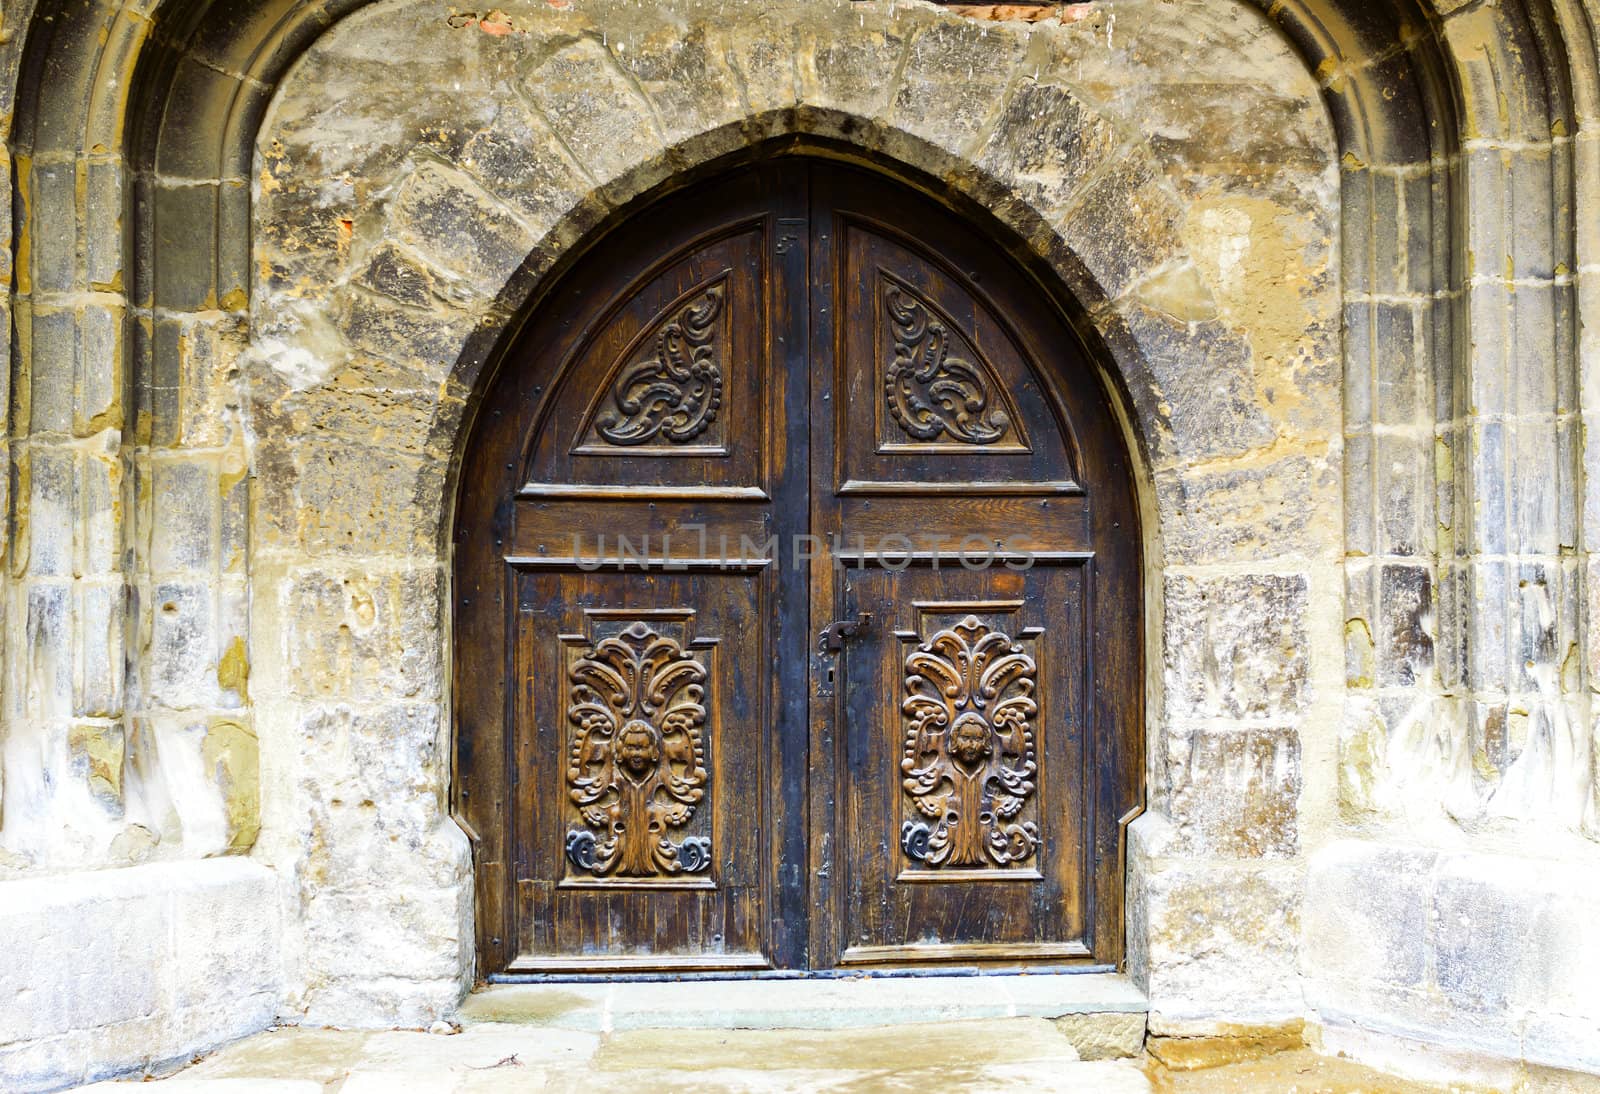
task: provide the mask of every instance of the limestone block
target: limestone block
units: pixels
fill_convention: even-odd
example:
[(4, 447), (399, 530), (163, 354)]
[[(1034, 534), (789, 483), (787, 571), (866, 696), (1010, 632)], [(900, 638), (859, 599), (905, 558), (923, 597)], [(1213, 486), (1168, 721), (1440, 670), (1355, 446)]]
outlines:
[(1230, 729), (1197, 728), (1168, 734), (1166, 745), (1170, 794), (1169, 813), (1194, 849), (1200, 853), (1241, 858), (1281, 858), (1296, 855), (1299, 844), (1298, 802), (1303, 782), (1299, 733), (1295, 728), (1244, 728)]
[[(241, 726), (223, 730), (216, 739), (212, 736), (213, 717), (196, 712), (184, 714), (154, 713), (143, 720), (155, 754), (165, 805), (177, 827), (169, 835), (192, 854), (219, 854), (229, 849), (236, 837), (245, 838), (241, 828), (252, 829), (260, 822), (251, 801), (257, 794), (254, 766), (246, 769), (236, 781), (230, 773), (231, 764), (242, 766), (253, 757), (219, 753), (219, 740), (227, 741), (246, 734)], [(249, 753), (241, 742), (233, 741), (238, 751)]]
[(1546, 858), (1463, 851), (1441, 853), (1396, 845), (1349, 840), (1330, 845), (1311, 859), (1308, 881), (1305, 960), (1310, 1000), (1327, 1026), (1398, 1036), (1460, 1052), (1528, 1057), (1550, 1066), (1593, 1070), (1596, 1062), (1592, 1032), (1600, 1026), (1600, 999), (1592, 989), (1600, 969), (1600, 943), (1592, 928), (1593, 910), (1600, 898), (1593, 852)]
[(1142, 1014), (1093, 1013), (1080, 1015), (1071, 1015), (1054, 1019), (1054, 1024), (1073, 1045), (1082, 1060), (1089, 1061), (1118, 1059), (1137, 1056), (1143, 1051), (1146, 1028), (1146, 1016)]
[(123, 546), (120, 542), (125, 454), (120, 449), (120, 438), (114, 430), (104, 430), (84, 444), (76, 467), (74, 500), (79, 514), (74, 531), (78, 539), (75, 573), (87, 576), (110, 575), (124, 570)]
[(333, 696), (352, 701), (435, 698), (442, 693), (441, 631), (442, 591), (438, 570), (432, 566), (396, 571), (334, 571), (308, 568), (292, 577), (281, 587), (285, 619), (296, 621), (287, 636), (289, 677), (294, 694), (307, 697)]
[(1168, 716), (1176, 720), (1195, 718), (1255, 718), (1294, 715), (1303, 710), (1309, 700), (1307, 634), (1308, 588), (1305, 576), (1268, 574), (1204, 578), (1174, 575), (1165, 584)]
[(1340, 529), (1338, 508), (1310, 500), (1329, 496), (1341, 481), (1338, 467), (1326, 457), (1293, 455), (1216, 469), (1176, 469), (1157, 475), (1158, 490), (1170, 500), (1164, 536), (1170, 562), (1181, 565), (1200, 565), (1249, 560), (1327, 557), (1337, 549)]
[(454, 889), (414, 891), (385, 884), (357, 892), (340, 892), (336, 888), (315, 892), (306, 911), (307, 946), (315, 956), (315, 973), (332, 978), (378, 978), (386, 976), (417, 980), (451, 980), (459, 974), (457, 893)]
[(1305, 919), (1306, 965), (1326, 978), (1336, 978), (1348, 986), (1363, 982), (1376, 997), (1391, 988), (1416, 989), (1423, 986), (1427, 971), (1424, 941), (1429, 931), (1427, 897), (1430, 873), (1438, 861), (1438, 852), (1419, 849), (1375, 846), (1353, 841), (1332, 844), (1313, 857), (1308, 870)]
[(535, 242), (531, 231), (467, 175), (430, 161), (423, 161), (400, 183), (390, 209), (388, 229), (398, 241), (404, 242), (443, 269), (467, 281), (485, 296), (495, 295)]
[(1434, 645), (1430, 625), (1434, 610), (1431, 572), (1426, 565), (1393, 564), (1380, 567), (1378, 575), (1378, 617), (1374, 630), (1377, 643), (1378, 681), (1381, 686), (1407, 686), (1427, 680), (1433, 663)]
[(594, 182), (605, 185), (656, 159), (665, 148), (653, 110), (605, 46), (597, 38), (583, 37), (559, 48), (528, 68), (522, 78), (523, 96), (545, 117)]
[(70, 645), (72, 629), (71, 590), (65, 585), (53, 583), (26, 585), (26, 610), (25, 631), (28, 655), (21, 666), (28, 704), (28, 712), (36, 718), (45, 719), (70, 717), (73, 704), (73, 652)]
[(889, 113), (889, 123), (954, 153), (968, 152), (987, 130), (1000, 104), (1004, 102), (1014, 71), (1021, 60), (1026, 40), (1022, 29), (1010, 25), (993, 26), (974, 21), (953, 20), (922, 27), (911, 40)]
[(0, 967), (0, 1084), (6, 1090), (44, 1090), (180, 1059), (263, 1028), (274, 1016), (282, 990), (275, 876), (260, 865), (236, 858), (201, 862), (162, 864), (0, 883), (0, 933), (7, 939), (8, 959)]
[(33, 441), (19, 458), (26, 461), (21, 469), (27, 490), (25, 519), (27, 563), (30, 574), (36, 576), (64, 576), (71, 572), (73, 561), (73, 543), (72, 530), (76, 513), (77, 461), (72, 449)]
[[(335, 311), (342, 338), (356, 351), (327, 373), (339, 390), (367, 386), (419, 390), (425, 385), (435, 388), (453, 372), (465, 344), (483, 320), (480, 307), (441, 307), (425, 312), (400, 306), (383, 297), (361, 293), (342, 294)], [(445, 287), (442, 291), (453, 296), (453, 288)], [(442, 278), (433, 284), (449, 286)]]
[[(665, 143), (672, 146), (723, 126), (737, 126), (745, 112), (737, 79), (710, 28), (719, 21), (714, 9), (702, 8), (685, 20), (678, 12), (631, 4), (623, 15), (609, 20), (606, 42), (621, 69), (630, 76), (647, 97)], [(736, 134), (729, 149), (743, 143)]]
[(587, 185), (572, 159), (547, 124), (534, 113), (514, 108), (506, 102), (488, 123), (465, 142), (460, 163), (492, 193), (518, 210), (534, 234), (542, 238), (582, 201)]
[[(242, 315), (210, 315), (203, 319), (177, 321), (175, 345), (177, 378), (180, 390), (177, 394), (177, 421), (170, 423), (174, 440), (193, 447), (221, 447), (238, 437), (239, 409), (243, 394), (238, 379), (239, 359), (247, 344), (248, 328)], [(165, 344), (157, 339), (158, 353)]]
[(979, 166), (1018, 191), (1046, 217), (1069, 207), (1080, 188), (1098, 167), (1109, 159), (1122, 137), (1100, 113), (1092, 110), (1068, 87), (1028, 80), (1019, 83), (1004, 105), (976, 159)]
[(741, 11), (739, 19), (709, 19), (708, 33), (742, 84), (742, 98), (753, 120), (765, 119), (769, 122), (793, 108), (797, 101), (797, 78), (794, 63), (792, 13), (767, 5), (760, 5)]
[(1146, 388), (1150, 389), (1151, 410), (1140, 423), (1153, 444), (1152, 455), (1159, 469), (1182, 463), (1190, 467), (1212, 458), (1235, 457), (1273, 443), (1276, 428), (1257, 398), (1252, 370), (1241, 363), (1252, 359), (1252, 352), (1244, 338), (1219, 322), (1179, 322), (1173, 317), (1139, 304), (1121, 309), (1149, 373), (1128, 377), (1136, 400)]
[(150, 534), (150, 565), (153, 572), (160, 574), (177, 573), (210, 568), (214, 551), (220, 492), (216, 468), (208, 458), (177, 458), (152, 460), (152, 490), (161, 503), (152, 507), (153, 525)]
[(892, 5), (861, 5), (845, 24), (850, 31), (841, 35), (839, 25), (825, 16), (826, 8), (812, 7), (810, 17), (799, 22), (793, 57), (799, 81), (799, 98), (803, 112), (810, 116), (833, 111), (853, 119), (882, 120), (896, 90), (896, 74), (913, 28), (909, 24), (923, 13), (909, 8), (894, 10)]
[(1144, 276), (1178, 256), (1183, 246), (1180, 234), (1183, 213), (1164, 177), (1144, 153), (1124, 150), (1083, 189), (1075, 206), (1055, 223), (1060, 234), (1070, 242), (1107, 297), (1113, 300)]
[(1129, 967), (1136, 977), (1143, 977), (1150, 999), (1150, 1033), (1191, 1035), (1223, 1013), (1235, 1022), (1272, 1024), (1301, 1016), (1305, 1004), (1295, 961), (1300, 942), (1303, 871), (1297, 861), (1238, 864), (1215, 860), (1164, 857), (1176, 848), (1172, 823), (1157, 813), (1147, 813), (1130, 826), (1129, 873)]
[(293, 488), (294, 517), (300, 542), (310, 556), (339, 554), (426, 557), (439, 534), (437, 501), (442, 495), (447, 468), (436, 458), (399, 452), (341, 440), (303, 443), (291, 447), (295, 479), (274, 484), (277, 489)]
[(448, 300), (452, 296), (460, 296), (450, 292), (451, 282), (432, 271), (408, 249), (387, 241), (375, 248), (370, 255), (366, 269), (356, 277), (357, 283), (396, 302), (413, 307), (431, 308), (438, 297), (452, 303), (464, 303), (464, 300)]
[(154, 701), (171, 709), (217, 706), (220, 698), (215, 669), (219, 654), (215, 594), (207, 582), (193, 579), (157, 582), (152, 590), (152, 610), (149, 662), (150, 695)]
[(124, 651), (127, 595), (120, 578), (108, 579), (82, 579), (74, 590), (75, 621), (81, 635), (80, 662), (75, 671), (73, 708), (75, 715), (82, 718), (114, 718), (122, 712), (126, 674)]

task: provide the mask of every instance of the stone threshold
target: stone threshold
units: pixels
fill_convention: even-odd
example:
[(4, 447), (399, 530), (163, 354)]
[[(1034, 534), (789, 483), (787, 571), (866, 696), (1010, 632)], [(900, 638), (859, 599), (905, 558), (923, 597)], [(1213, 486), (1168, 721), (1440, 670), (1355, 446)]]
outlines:
[(770, 979), (584, 983), (494, 984), (472, 993), (462, 1005), (459, 1018), (465, 1023), (522, 1023), (602, 1033), (635, 1029), (846, 1029), (922, 1023), (1005, 1018), (1063, 1019), (1062, 1028), (1101, 1025), (1127, 1034), (1136, 1025), (1141, 1039), (1149, 1001), (1127, 976), (1115, 972), (1053, 975), (1030, 974), (822, 979)]

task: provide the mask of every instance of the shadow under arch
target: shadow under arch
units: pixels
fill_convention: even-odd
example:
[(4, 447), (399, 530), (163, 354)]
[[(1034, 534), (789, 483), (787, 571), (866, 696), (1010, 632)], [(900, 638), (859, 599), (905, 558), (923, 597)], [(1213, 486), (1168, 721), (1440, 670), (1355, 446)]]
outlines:
[[(1092, 275), (1040, 216), (985, 174), (932, 148), (927, 159), (946, 170), (938, 174), (880, 151), (887, 136), (859, 118), (829, 116), (834, 132), (772, 131), (794, 117), (746, 122), (742, 147), (687, 166), (696, 149), (677, 147), (668, 157), (676, 169), (644, 186), (655, 166), (615, 183), (603, 197), (604, 214), (586, 204), (556, 236), (578, 237), (562, 248), (540, 247), (509, 281), (458, 361), (452, 380), (467, 391), (449, 451), (454, 452), (442, 521), (454, 542), (444, 548), (452, 576), (454, 697), (450, 809), (476, 846), (479, 975), (519, 975), (529, 970), (515, 963), (520, 886), (505, 879), (523, 858), (521, 825), (507, 789), (522, 784), (520, 801), (533, 792), (509, 772), (526, 770), (518, 699), (525, 656), (505, 629), (496, 648), (490, 635), (517, 611), (474, 566), (493, 561), (520, 566), (500, 550), (525, 552), (511, 514), (533, 488), (523, 484), (535, 436), (573, 423), (553, 417), (559, 393), (593, 336), (625, 298), (616, 294), (597, 312), (578, 307), (580, 330), (536, 377), (518, 377), (520, 350), (549, 328), (547, 312), (575, 306), (566, 288), (605, 247), (673, 199), (777, 163), (864, 174), (887, 192), (910, 192), (937, 203), (983, 238), (1076, 343), (1073, 349), (1033, 360), (1056, 383), (1079, 382), (1083, 365), (1093, 369), (1094, 403), (1104, 411), (1090, 437), (1095, 469), (1086, 479), (1116, 517), (1118, 558), (1090, 551), (1105, 584), (1105, 604), (1084, 611), (1131, 609), (1100, 663), (1110, 684), (1083, 668), (1093, 712), (1084, 720), (1105, 730), (1078, 728), (1086, 788), (1084, 847), (1085, 962), (1115, 968), (1125, 959), (1127, 825), (1145, 809), (1147, 646), (1160, 632), (1159, 543), (1152, 537), (1155, 508), (1143, 435), (1123, 369), (1142, 370), (1137, 343), (1121, 328)], [(485, 698), (473, 678), (505, 657), (509, 684)], [(1076, 428), (1056, 393), (1043, 396), (1072, 452)], [(1092, 665), (1108, 621), (1097, 614), (1089, 627)], [(779, 967), (813, 967), (791, 953), (778, 959)], [(764, 139), (748, 141), (751, 124), (770, 127)], [(482, 487), (504, 461), (499, 485)], [(699, 140), (714, 148), (722, 135), (710, 134)], [(641, 273), (627, 283), (631, 292), (648, 277)], [(1012, 213), (1009, 224), (994, 212), (995, 205)], [(551, 557), (551, 566), (586, 569)], [(521, 449), (506, 447), (508, 437), (521, 437)]]

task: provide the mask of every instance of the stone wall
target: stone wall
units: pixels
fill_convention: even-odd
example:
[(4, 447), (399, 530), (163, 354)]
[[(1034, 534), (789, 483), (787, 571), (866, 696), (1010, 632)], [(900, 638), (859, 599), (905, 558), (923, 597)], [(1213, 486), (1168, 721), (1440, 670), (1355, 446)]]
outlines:
[[(1368, 1053), (1402, 1042), (1599, 1069), (1600, 1003), (1581, 988), (1597, 959), (1580, 878), (1600, 865), (1592, 547), (1600, 519), (1583, 438), (1595, 406), (1600, 84), (1591, 7), (1579, 0), (1492, 4), (1398, 0), (1100, 0), (1015, 12), (909, 3), (540, 0), (469, 15), (425, 0), (272, 0), (226, 12), (204, 0), (23, 3), (0, 14), (0, 74), (16, 212), (5, 467), (4, 677), (0, 677), (0, 878), (0, 906), (51, 909), (17, 927), (32, 961), (95, 945), (99, 891), (165, 908), (207, 877), (276, 908), (247, 931), (259, 991), (286, 1021), (416, 1025), (450, 1009), (472, 976), (469, 845), (448, 815), (448, 524), (464, 414), (540, 277), (608, 215), (671, 176), (774, 136), (802, 134), (892, 170), (911, 170), (989, 208), (1080, 301), (1140, 458), (1147, 541), (1149, 810), (1129, 829), (1129, 964), (1166, 1036), (1309, 1018), (1312, 1038)], [(188, 1018), (174, 991), (106, 1000), (56, 980), (61, 1011), (0, 1010), (0, 1075), (35, 1085), (183, 1052), (244, 1030)], [(172, 986), (207, 977), (207, 958), (169, 948), (173, 920), (131, 913), (105, 955)], [(256, 874), (197, 859), (250, 853)], [(166, 861), (91, 877), (70, 870)]]
[[(1267, 22), (1244, 6), (1121, 3), (1032, 24), (977, 22), (922, 6), (766, 5), (729, 21), (716, 5), (646, 9), (632, 3), (507, 7), (493, 23), (445, 17), (433, 3), (381, 3), (341, 22), (288, 75), (262, 129), (255, 194), (257, 267), (246, 366), (257, 471), (252, 548), (252, 682), (285, 700), (261, 712), (264, 849), (294, 879), (309, 1015), (347, 1014), (358, 996), (380, 1017), (395, 1005), (393, 983), (443, 975), (471, 933), (438, 793), (446, 780), (443, 606), (450, 457), (493, 339), (551, 261), (596, 219), (670, 175), (769, 136), (804, 132), (927, 174), (996, 211), (1075, 291), (1128, 399), (1132, 438), (1146, 460), (1152, 648), (1151, 803), (1168, 837), (1136, 858), (1138, 974), (1173, 1018), (1247, 1006), (1257, 1021), (1291, 1020), (1304, 1012), (1295, 967), (1303, 841), (1331, 815), (1341, 676), (1339, 313), (1336, 149), (1315, 84)], [(396, 87), (391, 64), (408, 56), (414, 79)], [(1250, 899), (1202, 918), (1222, 893)]]

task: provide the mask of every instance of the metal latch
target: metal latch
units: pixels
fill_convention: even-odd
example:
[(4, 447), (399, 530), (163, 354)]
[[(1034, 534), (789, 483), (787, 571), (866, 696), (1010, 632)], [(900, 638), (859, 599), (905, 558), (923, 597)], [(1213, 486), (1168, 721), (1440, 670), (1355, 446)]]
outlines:
[(842, 649), (845, 641), (856, 636), (872, 622), (872, 613), (860, 612), (854, 620), (840, 620), (829, 623), (819, 633), (817, 643), (818, 652), (824, 656), (839, 653)]

